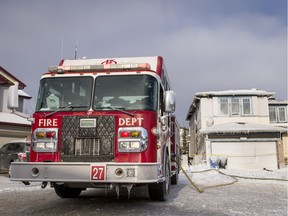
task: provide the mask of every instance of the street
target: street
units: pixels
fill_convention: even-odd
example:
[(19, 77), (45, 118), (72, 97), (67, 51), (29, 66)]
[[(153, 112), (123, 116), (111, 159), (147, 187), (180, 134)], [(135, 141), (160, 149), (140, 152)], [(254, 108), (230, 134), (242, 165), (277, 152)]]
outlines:
[(39, 216), (43, 215), (107, 215), (139, 215), (209, 215), (246, 215), (268, 215), (272, 215), (283, 216), (287, 215), (287, 182), (273, 181), (247, 180), (241, 180), (231, 185), (206, 189), (202, 194), (194, 189), (186, 178), (183, 173), (180, 173), (179, 184), (172, 186), (170, 195), (168, 200), (164, 202), (158, 202), (150, 201), (146, 187), (134, 187), (131, 192), (131, 196), (128, 200), (128, 194), (126, 190), (121, 191), (118, 200), (114, 190), (94, 189), (89, 189), (81, 193), (80, 197), (75, 199), (60, 199), (48, 185), (45, 189), (40, 189), (40, 183), (32, 183), (29, 187), (19, 182), (11, 182), (6, 175), (0, 174), (0, 209), (1, 215), (35, 215)]

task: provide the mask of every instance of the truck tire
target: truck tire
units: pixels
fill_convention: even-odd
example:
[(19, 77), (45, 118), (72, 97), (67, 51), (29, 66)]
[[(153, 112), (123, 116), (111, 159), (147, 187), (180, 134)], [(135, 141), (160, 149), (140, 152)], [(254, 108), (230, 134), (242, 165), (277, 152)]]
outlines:
[(54, 189), (57, 195), (62, 198), (75, 198), (79, 197), (79, 196), (83, 189), (81, 188), (70, 188), (64, 184), (60, 185), (55, 184), (54, 187)]
[(150, 200), (164, 201), (166, 200), (170, 191), (171, 184), (170, 177), (170, 164), (168, 158), (168, 156), (166, 156), (165, 163), (165, 181), (157, 183), (148, 184), (148, 189)]

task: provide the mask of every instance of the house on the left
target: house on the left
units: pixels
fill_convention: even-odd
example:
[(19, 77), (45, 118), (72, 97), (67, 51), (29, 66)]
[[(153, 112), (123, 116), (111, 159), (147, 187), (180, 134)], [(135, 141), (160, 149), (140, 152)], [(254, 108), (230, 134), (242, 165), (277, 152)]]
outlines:
[(19, 95), (19, 107), (16, 111), (23, 112), (24, 106), (24, 100), (28, 100), (32, 98), (28, 94), (23, 91), (26, 86), (23, 82), (18, 79), (2, 67), (0, 65), (0, 148), (3, 144), (12, 140), (23, 139), (30, 139), (31, 122), (24, 118), (11, 113), (9, 109), (7, 108), (8, 90), (11, 85), (18, 83), (19, 89), (18, 91)]

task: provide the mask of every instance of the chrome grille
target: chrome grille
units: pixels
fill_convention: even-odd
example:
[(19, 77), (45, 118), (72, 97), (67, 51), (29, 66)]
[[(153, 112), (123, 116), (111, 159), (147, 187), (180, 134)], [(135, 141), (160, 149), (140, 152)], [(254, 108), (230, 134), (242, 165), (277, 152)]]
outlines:
[(95, 155), (99, 156), (100, 152), (100, 140), (98, 139), (80, 138), (76, 138), (75, 143), (75, 155)]

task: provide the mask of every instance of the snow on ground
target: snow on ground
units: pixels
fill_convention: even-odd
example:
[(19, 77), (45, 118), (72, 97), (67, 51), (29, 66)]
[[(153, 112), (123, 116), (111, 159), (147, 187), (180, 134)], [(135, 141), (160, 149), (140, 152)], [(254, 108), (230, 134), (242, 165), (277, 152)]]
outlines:
[[(184, 170), (191, 179), (200, 189), (204, 189), (208, 187), (221, 186), (227, 184), (231, 184), (237, 182), (247, 182), (251, 183), (253, 182), (258, 184), (263, 183), (288, 185), (288, 167), (276, 170), (248, 170), (250, 169), (244, 170), (238, 170), (228, 169), (230, 170), (222, 169), (211, 169), (209, 165), (203, 164), (198, 165), (188, 166), (183, 168)], [(188, 178), (184, 175), (180, 175), (180, 178)]]
[(19, 191), (32, 191), (38, 189), (40, 190), (41, 188), (41, 183), (37, 182), (38, 183), (34, 182), (30, 183), (31, 184), (27, 186), (22, 183), (23, 182), (14, 181), (10, 181), (8, 177), (8, 175), (5, 175), (1, 174), (0, 177), (0, 193), (2, 192)]

